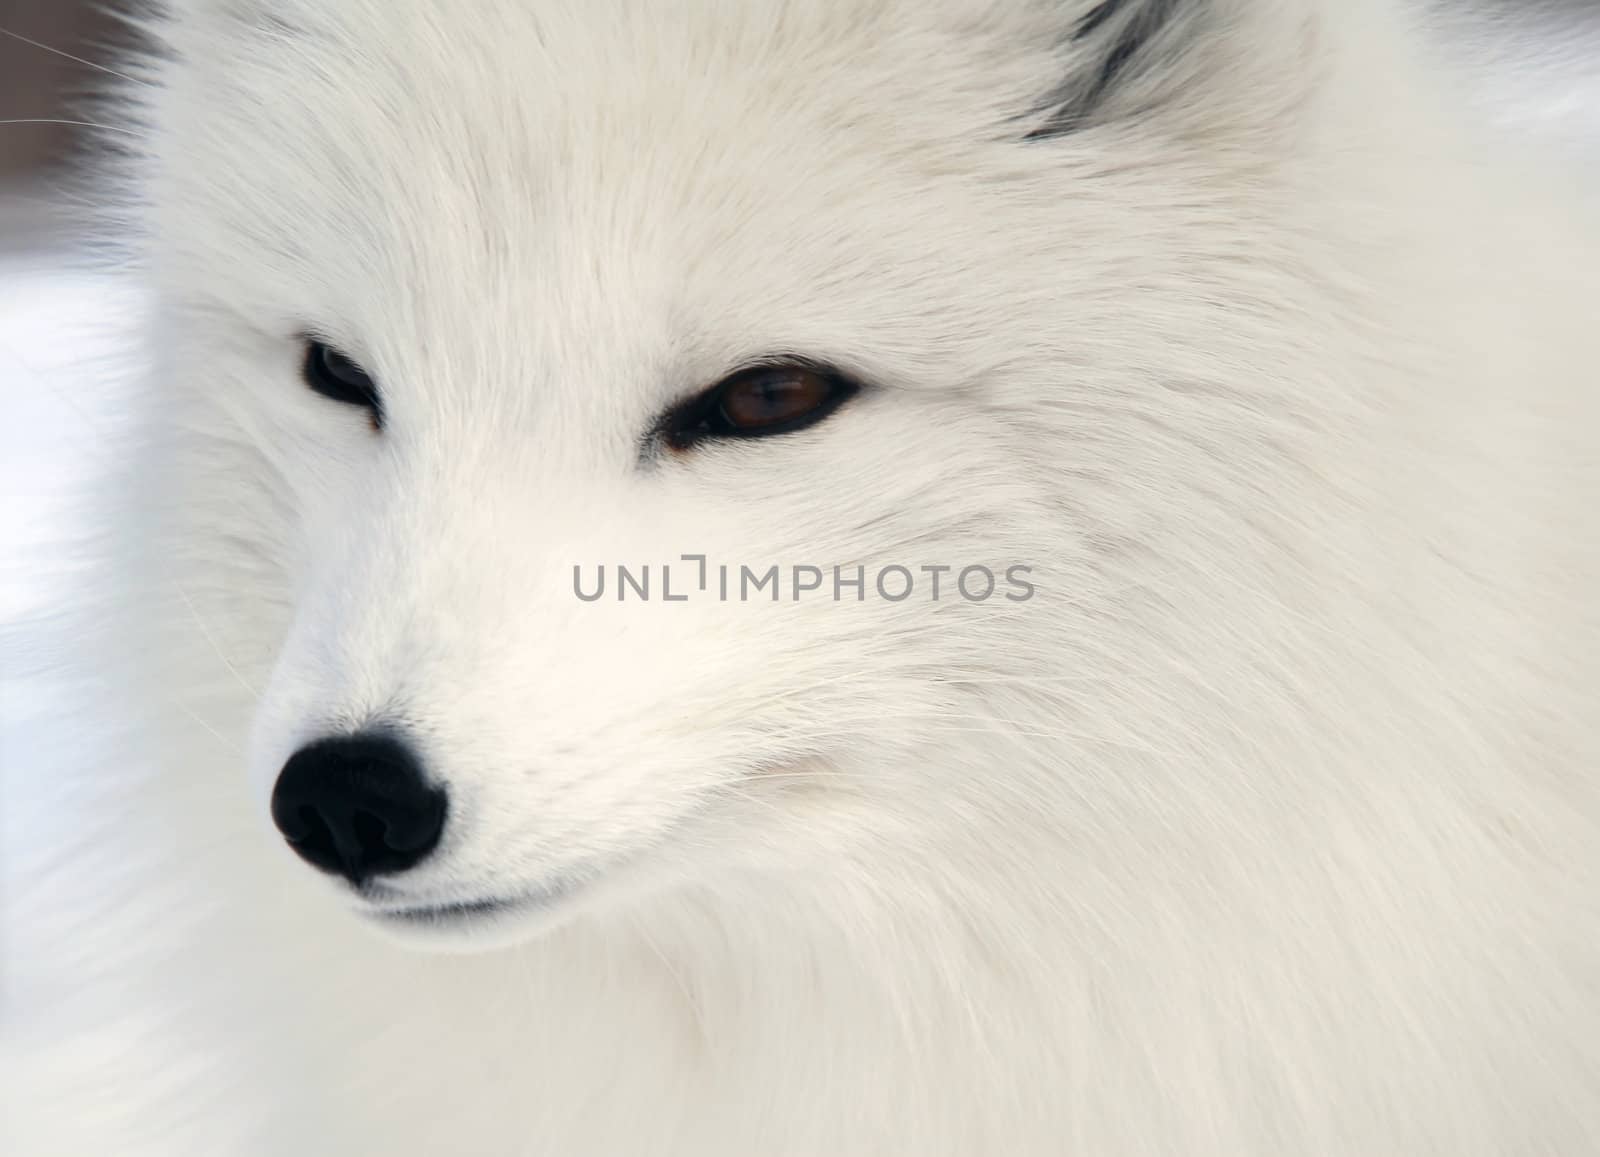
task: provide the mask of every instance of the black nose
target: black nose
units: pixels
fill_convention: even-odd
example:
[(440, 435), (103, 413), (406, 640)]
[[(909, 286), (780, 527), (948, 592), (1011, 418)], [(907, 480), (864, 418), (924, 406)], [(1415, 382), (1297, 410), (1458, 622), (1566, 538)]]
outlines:
[(374, 874), (403, 872), (421, 862), (437, 845), (445, 820), (447, 795), (427, 782), (416, 757), (397, 739), (376, 733), (322, 739), (294, 753), (281, 771), (272, 794), (271, 809), (274, 822), (295, 851), (309, 863), (326, 872), (341, 874), (357, 886)]

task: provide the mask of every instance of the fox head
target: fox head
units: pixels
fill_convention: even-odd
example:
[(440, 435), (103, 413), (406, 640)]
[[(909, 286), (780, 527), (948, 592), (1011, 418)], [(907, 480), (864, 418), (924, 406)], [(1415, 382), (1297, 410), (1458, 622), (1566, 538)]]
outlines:
[[(1309, 396), (1274, 385), (1318, 350), (1285, 347), (1276, 318), (1306, 310), (1289, 243), (1271, 221), (1293, 194), (1260, 176), (1305, 85), (1295, 51), (1308, 34), (1301, 4), (1231, 0), (1038, 0), (787, 4), (366, 0), (281, 4), (180, 0), (165, 20), (141, 173), (162, 316), (161, 377), (176, 412), (170, 445), (188, 517), (204, 527), (204, 614), (248, 643), (256, 709), (248, 756), (258, 814), (367, 919), (409, 938), (491, 943), (651, 889), (695, 888), (773, 897), (858, 873), (959, 886), (978, 846), (999, 866), (1010, 840), (1094, 841), (1132, 816), (1152, 821), (1151, 778), (1213, 687), (1211, 616), (1266, 580), (1247, 561), (1275, 532), (1262, 495), (1307, 484), (1290, 465)], [(1224, 32), (1246, 19), (1261, 26), (1248, 60)]]

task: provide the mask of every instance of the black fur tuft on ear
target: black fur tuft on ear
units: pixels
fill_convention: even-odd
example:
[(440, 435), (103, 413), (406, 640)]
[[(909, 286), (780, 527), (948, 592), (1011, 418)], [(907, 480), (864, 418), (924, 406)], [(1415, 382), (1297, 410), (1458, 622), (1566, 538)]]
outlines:
[(1071, 75), (1039, 106), (1044, 120), (1024, 136), (1026, 140), (1048, 139), (1071, 133), (1088, 124), (1115, 91), (1158, 61), (1198, 12), (1210, 0), (1102, 0), (1075, 23), (1070, 33)]

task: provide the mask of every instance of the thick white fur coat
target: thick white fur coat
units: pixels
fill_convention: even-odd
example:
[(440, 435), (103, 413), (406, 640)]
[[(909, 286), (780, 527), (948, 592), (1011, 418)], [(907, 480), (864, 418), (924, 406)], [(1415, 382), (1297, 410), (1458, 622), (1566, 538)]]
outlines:
[[(43, 768), (57, 828), (11, 855), (8, 1155), (633, 1157), (1588, 1154), (1600, 1148), (1600, 232), (1554, 175), (1468, 125), (1448, 74), (1392, 6), (1369, 0), (1132, 0), (1087, 34), (1089, 0), (287, 0), (177, 0), (133, 100), (142, 271), (156, 293), (139, 429), (112, 490), (81, 726)], [(458, 803), (441, 853), (397, 886), (439, 902), (582, 883), (538, 917), (442, 956), (392, 942), (275, 838), (264, 803), (279, 766), (304, 741), (377, 720), (405, 726)], [(571, 567), (668, 562), (687, 552), (732, 564), (1033, 565), (1029, 601), (580, 602)], [(640, 452), (656, 414), (750, 359), (790, 353), (831, 361), (870, 388), (805, 433), (672, 455)], [(384, 431), (298, 382), (299, 334), (310, 329), (359, 355), (385, 390)], [(1155, 29), (1101, 94), (1093, 79), (1137, 20)]]

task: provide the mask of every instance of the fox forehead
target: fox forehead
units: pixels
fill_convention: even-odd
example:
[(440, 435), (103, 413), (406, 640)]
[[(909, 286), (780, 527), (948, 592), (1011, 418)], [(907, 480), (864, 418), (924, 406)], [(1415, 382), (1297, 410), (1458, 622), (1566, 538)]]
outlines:
[[(914, 384), (968, 381), (993, 358), (974, 351), (1005, 331), (1031, 272), (1059, 280), (1060, 260), (1040, 258), (1041, 213), (1060, 234), (1061, 207), (1039, 194), (1083, 153), (1028, 143), (1026, 118), (1059, 83), (1064, 22), (1053, 4), (533, 4), (478, 0), (464, 7), (400, 0), (377, 19), (358, 1), (330, 4), (276, 6), (269, 16), (247, 5), (203, 5), (172, 34), (183, 47), (170, 100), (183, 105), (183, 129), (164, 142), (168, 255), (185, 270), (181, 293), (221, 300), (277, 331), (313, 324), (360, 353), (402, 349), (417, 374), (505, 376), (506, 343), (551, 382), (647, 375), (686, 388), (752, 357), (788, 350), (853, 364), (866, 373)], [(950, 285), (981, 286), (963, 294), (961, 317), (949, 315)]]

